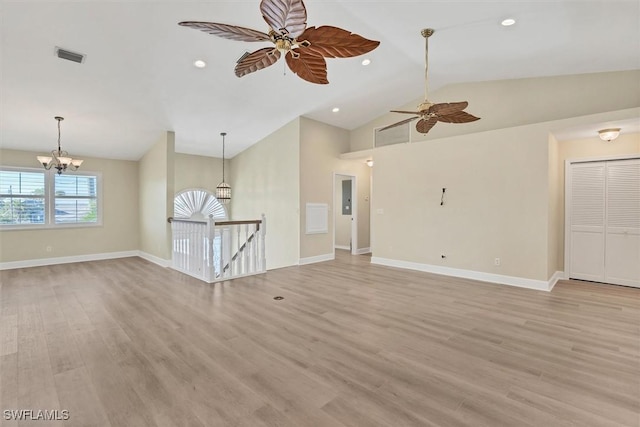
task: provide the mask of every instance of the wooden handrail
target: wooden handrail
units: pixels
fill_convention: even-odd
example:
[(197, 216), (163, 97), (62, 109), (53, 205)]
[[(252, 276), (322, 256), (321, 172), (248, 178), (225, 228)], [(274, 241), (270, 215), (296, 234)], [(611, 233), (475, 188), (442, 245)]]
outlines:
[(241, 220), (237, 221), (216, 221), (215, 224), (218, 225), (234, 225), (255, 224), (261, 224), (263, 220)]
[(166, 220), (170, 223), (175, 222), (194, 223), (203, 224), (207, 224), (207, 222), (205, 221), (201, 221), (195, 220), (183, 219), (170, 217)]
[(262, 220), (242, 220), (238, 221), (216, 221), (214, 225), (218, 226), (237, 225), (254, 224), (256, 225), (256, 231), (260, 230), (260, 225), (262, 222)]

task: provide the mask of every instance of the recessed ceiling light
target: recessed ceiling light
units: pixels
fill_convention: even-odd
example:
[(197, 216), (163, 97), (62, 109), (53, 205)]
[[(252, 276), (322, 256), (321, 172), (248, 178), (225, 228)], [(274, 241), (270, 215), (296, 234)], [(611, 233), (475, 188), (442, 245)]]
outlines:
[(206, 63), (205, 61), (201, 60), (197, 60), (195, 61), (194, 61), (193, 65), (198, 68), (205, 68), (207, 64)]
[(371, 60), (367, 58), (362, 60), (362, 65), (365, 66), (369, 65), (371, 62)]
[(340, 108), (336, 107), (335, 106), (332, 110), (332, 112), (336, 113), (340, 111)]
[(511, 18), (506, 18), (508, 19), (504, 19), (501, 23), (502, 26), (510, 26), (515, 24), (516, 23), (515, 19)]

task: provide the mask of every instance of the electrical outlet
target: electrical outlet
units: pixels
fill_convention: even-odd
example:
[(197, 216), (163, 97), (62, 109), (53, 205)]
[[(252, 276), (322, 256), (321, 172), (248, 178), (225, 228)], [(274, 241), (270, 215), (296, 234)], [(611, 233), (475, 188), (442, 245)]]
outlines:
[(501, 264), (501, 259), (497, 257), (494, 260), (494, 265), (496, 266), (500, 266)]

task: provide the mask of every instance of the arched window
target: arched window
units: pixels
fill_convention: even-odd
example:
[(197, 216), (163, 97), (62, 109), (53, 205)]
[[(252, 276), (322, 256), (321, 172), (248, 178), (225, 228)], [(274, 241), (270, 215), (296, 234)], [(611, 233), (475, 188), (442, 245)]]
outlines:
[(174, 218), (201, 220), (207, 219), (212, 214), (214, 219), (227, 220), (228, 216), (225, 208), (216, 198), (213, 193), (203, 189), (187, 189), (177, 193), (174, 199)]

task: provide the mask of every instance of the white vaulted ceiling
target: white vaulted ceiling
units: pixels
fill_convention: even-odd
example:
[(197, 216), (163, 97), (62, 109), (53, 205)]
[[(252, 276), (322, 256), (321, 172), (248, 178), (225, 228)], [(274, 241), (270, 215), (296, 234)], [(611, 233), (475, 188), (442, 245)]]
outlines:
[[(259, 11), (259, 1), (193, 1), (187, 2), (113, 1), (5, 1), (0, 4), (1, 74), (0, 136), (2, 148), (49, 152), (55, 146), (57, 114), (66, 117), (62, 125), (62, 146), (74, 155), (138, 160), (165, 130), (175, 131), (177, 152), (221, 156), (220, 131), (227, 131), (227, 155), (235, 155), (300, 115), (351, 130), (388, 111), (420, 96), (423, 90), (424, 42), (419, 30), (428, 26), (437, 30), (430, 40), (430, 85), (432, 89), (450, 83), (640, 69), (640, 6), (638, 1), (335, 1), (307, 0), (308, 26), (334, 25), (381, 42), (379, 48), (361, 58), (327, 59), (329, 85), (308, 84), (286, 69), (282, 59), (275, 65), (239, 79), (232, 70), (242, 53), (268, 46), (264, 43), (235, 42), (176, 25), (179, 21), (192, 20), (219, 22), (268, 31)], [(78, 64), (58, 59), (54, 54), (55, 45), (87, 55), (85, 63)], [(501, 27), (500, 20), (511, 16), (518, 21), (513, 27)], [(199, 70), (192, 65), (196, 59), (206, 60), (208, 67)], [(372, 59), (366, 68), (360, 64), (364, 57)], [(340, 113), (330, 111), (338, 105)]]

